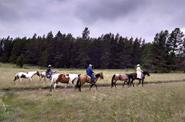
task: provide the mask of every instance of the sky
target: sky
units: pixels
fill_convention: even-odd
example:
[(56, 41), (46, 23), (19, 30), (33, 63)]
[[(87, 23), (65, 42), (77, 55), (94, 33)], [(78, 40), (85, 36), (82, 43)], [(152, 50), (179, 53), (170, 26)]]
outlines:
[(171, 31), (177, 27), (182, 29), (185, 33), (185, 0), (0, 0), (0, 38), (9, 36), (14, 37), (32, 37), (34, 33), (41, 36), (51, 31), (55, 34), (60, 30), (63, 33), (71, 33), (75, 37), (81, 36), (81, 34), (85, 27), (89, 28), (91, 37), (98, 37), (102, 35), (110, 32), (115, 34), (118, 33), (124, 37), (144, 38), (147, 41), (153, 41), (155, 34), (163, 30), (167, 30)]

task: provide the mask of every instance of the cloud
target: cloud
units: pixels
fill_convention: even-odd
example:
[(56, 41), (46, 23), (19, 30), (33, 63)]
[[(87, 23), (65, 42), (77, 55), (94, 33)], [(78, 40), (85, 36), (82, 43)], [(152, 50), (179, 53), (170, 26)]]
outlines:
[(83, 21), (87, 23), (93, 23), (97, 21), (98, 20), (102, 20), (100, 19), (106, 20), (110, 20), (108, 21), (114, 20), (121, 17), (126, 17), (130, 14), (132, 14), (139, 9), (141, 8), (139, 7), (145, 6), (147, 2), (144, 0), (113, 0), (115, 1), (107, 0), (95, 0), (97, 1), (85, 2), (84, 2), (78, 5), (76, 13), (77, 17), (78, 17)]
[(185, 19), (185, 10), (184, 6), (185, 2), (184, 0), (143, 0), (94, 0), (92, 1), (82, 0), (31, 0), (0, 0), (0, 38), (5, 37), (9, 35), (15, 37), (31, 36), (35, 33), (38, 33), (39, 35), (46, 34), (50, 31), (52, 31), (55, 33), (59, 30), (64, 33), (71, 33), (75, 36), (80, 36), (83, 29), (87, 26), (90, 30), (90, 35), (94, 37), (100, 36), (102, 34), (111, 32), (114, 33), (120, 33), (120, 35), (131, 37), (141, 37), (146, 38), (147, 41), (152, 41), (156, 33), (161, 32), (159, 31), (167, 29), (170, 31), (177, 27), (181, 28), (185, 28), (184, 17)]

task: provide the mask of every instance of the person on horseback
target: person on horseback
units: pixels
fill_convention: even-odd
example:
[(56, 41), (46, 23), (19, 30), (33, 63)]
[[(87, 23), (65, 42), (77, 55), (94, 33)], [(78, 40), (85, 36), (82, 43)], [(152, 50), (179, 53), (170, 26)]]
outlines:
[(48, 68), (46, 71), (46, 77), (49, 79), (51, 79), (51, 77), (53, 73), (52, 68), (51, 70), (51, 65), (49, 63)]
[(89, 64), (88, 68), (86, 70), (86, 74), (91, 77), (91, 81), (94, 82), (96, 81), (96, 79), (93, 69), (93, 65), (91, 64)]
[(137, 64), (136, 73), (137, 73), (137, 77), (138, 79), (142, 79), (143, 75), (143, 72), (140, 66), (140, 64)]

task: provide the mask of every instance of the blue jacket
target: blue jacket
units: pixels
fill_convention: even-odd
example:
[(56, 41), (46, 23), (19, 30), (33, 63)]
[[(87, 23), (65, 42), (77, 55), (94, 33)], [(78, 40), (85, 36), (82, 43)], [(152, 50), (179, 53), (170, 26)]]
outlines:
[(86, 70), (87, 75), (92, 76), (93, 72), (94, 74), (92, 67), (88, 67)]

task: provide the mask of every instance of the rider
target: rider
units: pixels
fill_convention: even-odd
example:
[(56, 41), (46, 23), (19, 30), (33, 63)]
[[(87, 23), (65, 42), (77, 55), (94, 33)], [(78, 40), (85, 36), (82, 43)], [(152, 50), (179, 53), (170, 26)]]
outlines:
[(137, 74), (137, 78), (142, 79), (143, 73), (141, 72), (143, 72), (140, 66), (140, 64), (137, 64), (136, 72)]
[(95, 82), (96, 80), (96, 78), (93, 71), (93, 65), (91, 64), (89, 64), (88, 68), (86, 70), (87, 75), (91, 77), (92, 82)]
[(46, 77), (50, 79), (51, 79), (51, 74), (52, 76), (53, 72), (51, 68), (51, 65), (49, 63), (48, 68), (46, 71)]

